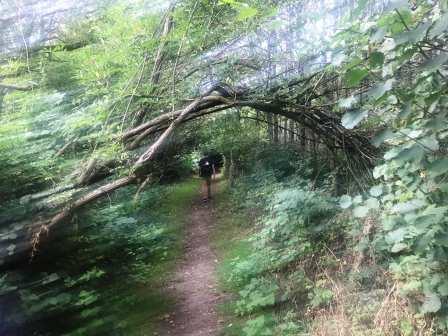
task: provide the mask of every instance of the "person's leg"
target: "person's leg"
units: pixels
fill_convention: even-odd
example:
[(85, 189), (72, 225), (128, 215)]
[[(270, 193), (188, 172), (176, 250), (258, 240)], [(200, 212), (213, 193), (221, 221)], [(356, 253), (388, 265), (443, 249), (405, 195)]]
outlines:
[(209, 200), (211, 197), (211, 177), (207, 177), (206, 179), (207, 189), (207, 196)]

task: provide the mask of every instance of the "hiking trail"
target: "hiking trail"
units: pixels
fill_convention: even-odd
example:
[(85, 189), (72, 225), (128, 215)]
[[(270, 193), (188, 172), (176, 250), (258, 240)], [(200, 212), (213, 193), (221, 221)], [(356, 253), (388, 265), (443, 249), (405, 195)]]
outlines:
[[(216, 309), (221, 296), (218, 290), (215, 270), (217, 262), (216, 256), (210, 245), (210, 236), (214, 223), (213, 213), (214, 209), (213, 200), (205, 202), (201, 199), (207, 192), (202, 190), (202, 195), (194, 200), (187, 224), (184, 246), (184, 255), (178, 266), (175, 276), (168, 288), (169, 295), (173, 296), (177, 303), (172, 312), (163, 317), (163, 333), (158, 335), (183, 336), (214, 336), (218, 334), (220, 323)], [(216, 190), (216, 179), (212, 183), (212, 188)]]

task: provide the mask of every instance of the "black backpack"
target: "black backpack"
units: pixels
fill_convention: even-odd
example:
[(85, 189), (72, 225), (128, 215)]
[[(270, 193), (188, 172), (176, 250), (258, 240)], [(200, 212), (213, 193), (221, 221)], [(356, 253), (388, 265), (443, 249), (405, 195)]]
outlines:
[(207, 157), (203, 157), (199, 162), (199, 173), (200, 177), (205, 177), (203, 178), (210, 177), (211, 177), (213, 173), (213, 164), (211, 160)]

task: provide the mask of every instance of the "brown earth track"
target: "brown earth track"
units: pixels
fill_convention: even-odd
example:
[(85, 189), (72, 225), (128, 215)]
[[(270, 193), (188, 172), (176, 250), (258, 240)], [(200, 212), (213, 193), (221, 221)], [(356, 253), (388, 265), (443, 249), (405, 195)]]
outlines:
[[(192, 205), (190, 216), (187, 224), (184, 256), (179, 265), (174, 280), (169, 286), (168, 292), (176, 299), (177, 305), (171, 314), (164, 316), (163, 331), (158, 335), (181, 336), (215, 336), (219, 334), (220, 323), (216, 308), (221, 297), (217, 288), (217, 282), (215, 270), (217, 261), (216, 256), (210, 245), (210, 234), (214, 224), (213, 207), (213, 200), (205, 202), (199, 197)], [(213, 183), (213, 189), (216, 189), (216, 183)]]

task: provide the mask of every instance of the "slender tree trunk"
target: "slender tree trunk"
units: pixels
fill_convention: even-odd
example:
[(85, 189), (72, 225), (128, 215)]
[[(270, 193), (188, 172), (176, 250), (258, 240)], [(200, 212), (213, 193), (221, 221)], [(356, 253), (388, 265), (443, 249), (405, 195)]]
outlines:
[(273, 120), (274, 118), (274, 131), (273, 129), (274, 135), (274, 143), (279, 143), (279, 117), (278, 115), (274, 115)]
[(268, 135), (270, 142), (274, 142), (274, 138), (273, 123), (273, 116), (270, 112), (266, 113), (267, 120), (268, 122), (267, 126), (268, 130)]
[[(163, 61), (165, 57), (165, 49), (167, 38), (172, 29), (173, 25), (173, 14), (175, 6), (173, 2), (167, 11), (166, 16), (163, 23), (163, 27), (159, 37), (160, 43), (155, 56), (152, 72), (151, 73), (150, 82), (152, 86), (151, 89), (150, 94), (155, 94), (158, 83), (159, 84), (162, 71)], [(141, 108), (137, 113), (135, 118), (134, 125), (139, 125), (143, 120), (147, 112), (146, 108)]]
[(294, 138), (295, 138), (294, 134), (295, 126), (295, 122), (293, 120), (289, 120), (289, 142), (292, 143), (294, 142)]

